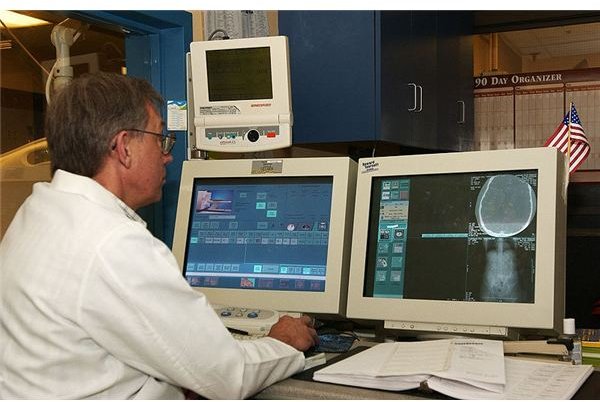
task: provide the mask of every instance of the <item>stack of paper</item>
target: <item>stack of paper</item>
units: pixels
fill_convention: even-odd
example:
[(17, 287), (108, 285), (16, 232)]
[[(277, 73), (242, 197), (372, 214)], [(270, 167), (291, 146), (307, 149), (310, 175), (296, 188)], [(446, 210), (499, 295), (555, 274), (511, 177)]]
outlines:
[(476, 399), (551, 400), (562, 400), (571, 399), (585, 381), (593, 373), (593, 367), (588, 365), (575, 365), (560, 363), (549, 363), (511, 357), (505, 357), (506, 384), (503, 390), (498, 393), (472, 387), (467, 387), (462, 383), (433, 377), (428, 382), (430, 388), (454, 398), (469, 399)]
[(380, 344), (318, 371), (314, 373), (314, 380), (363, 387), (397, 391), (422, 387), (426, 387), (456, 398), (467, 399), (569, 399), (593, 371), (592, 366), (578, 366), (505, 358), (503, 354), (503, 345), (501, 341), (474, 339), (450, 339), (448, 340)]

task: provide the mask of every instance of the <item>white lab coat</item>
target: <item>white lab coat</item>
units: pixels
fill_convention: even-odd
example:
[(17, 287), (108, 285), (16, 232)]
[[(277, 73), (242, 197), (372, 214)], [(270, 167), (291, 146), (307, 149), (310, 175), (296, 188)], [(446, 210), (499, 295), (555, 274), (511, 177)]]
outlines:
[(303, 353), (273, 338), (239, 342), (231, 337), (203, 295), (191, 289), (183, 278), (172, 253), (163, 243), (152, 236), (139, 216), (111, 193), (92, 179), (58, 170), (51, 183), (36, 183), (33, 192), (17, 213), (0, 246), (0, 399), (73, 399), (94, 398), (117, 399), (135, 398), (150, 399), (175, 399), (183, 397), (181, 386), (208, 398), (231, 399), (244, 398), (275, 382), (300, 371), (304, 365)]

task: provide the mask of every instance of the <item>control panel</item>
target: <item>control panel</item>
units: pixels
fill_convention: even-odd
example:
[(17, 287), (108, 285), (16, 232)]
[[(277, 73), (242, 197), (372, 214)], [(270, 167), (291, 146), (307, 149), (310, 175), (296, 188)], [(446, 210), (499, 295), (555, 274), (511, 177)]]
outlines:
[(288, 146), (290, 145), (287, 132), (282, 132), (282, 127), (277, 125), (260, 125), (256, 126), (206, 127), (198, 131), (202, 138), (196, 138), (196, 145), (201, 148), (207, 150), (229, 151), (233, 152), (258, 150), (275, 149)]

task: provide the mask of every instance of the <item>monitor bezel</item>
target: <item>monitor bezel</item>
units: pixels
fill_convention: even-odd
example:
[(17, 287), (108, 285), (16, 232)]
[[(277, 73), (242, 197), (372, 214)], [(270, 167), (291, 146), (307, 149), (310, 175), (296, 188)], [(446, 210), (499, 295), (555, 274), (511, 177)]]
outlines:
[[(195, 115), (202, 116), (201, 108), (208, 107), (216, 107), (233, 106), (239, 110), (231, 116), (241, 120), (249, 120), (246, 124), (251, 123), (253, 119), (260, 120), (260, 116), (285, 115), (291, 114), (291, 97), (289, 73), (289, 61), (287, 37), (283, 36), (194, 42), (190, 43), (190, 53), (193, 88)], [(252, 48), (260, 48), (262, 47), (269, 48), (271, 63), (272, 98), (261, 99), (210, 101), (207, 77), (207, 68), (206, 53), (213, 50), (230, 50)]]
[[(440, 154), (382, 157), (360, 159), (357, 186), (347, 312), (348, 318), (382, 320), (386, 322), (386, 327), (413, 330), (430, 330), (444, 332), (467, 332), (480, 329), (479, 333), (485, 333), (485, 328), (522, 328), (549, 329), (560, 332), (564, 310), (566, 223), (566, 190), (568, 181), (565, 155), (552, 148), (534, 148), (528, 149), (465, 152)], [(374, 177), (522, 170), (538, 169), (538, 208), (536, 216), (537, 234), (536, 246), (541, 252), (536, 253), (535, 303), (503, 303), (377, 298), (363, 296), (365, 274), (372, 181)], [(492, 329), (490, 334), (506, 334), (506, 330), (496, 331)]]
[[(294, 312), (341, 316), (345, 315), (348, 273), (350, 258), (349, 244), (351, 239), (356, 177), (356, 163), (349, 158), (343, 157), (327, 157), (323, 158), (288, 158), (265, 160), (242, 159), (214, 160), (193, 160), (183, 162), (173, 245), (173, 252), (183, 274), (188, 230), (195, 178), (268, 178), (289, 177), (332, 177), (332, 198), (330, 227), (328, 244), (325, 292), (299, 292), (279, 290), (274, 291), (258, 290), (193, 287), (198, 291), (204, 294), (213, 305), (243, 307), (276, 310), (282, 312)], [(253, 173), (253, 162), (263, 163), (281, 162), (281, 173)]]

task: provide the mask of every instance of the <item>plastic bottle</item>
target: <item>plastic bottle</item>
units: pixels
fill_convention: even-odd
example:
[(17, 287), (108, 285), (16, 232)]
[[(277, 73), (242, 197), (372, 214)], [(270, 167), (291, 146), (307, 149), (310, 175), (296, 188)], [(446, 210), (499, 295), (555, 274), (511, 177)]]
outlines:
[(582, 364), (582, 347), (581, 340), (576, 333), (575, 326), (575, 319), (571, 318), (565, 318), (563, 321), (563, 332), (564, 336), (573, 339), (573, 349), (569, 353), (573, 364)]

